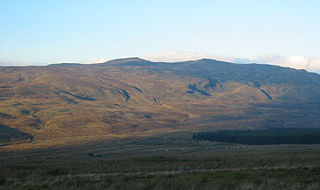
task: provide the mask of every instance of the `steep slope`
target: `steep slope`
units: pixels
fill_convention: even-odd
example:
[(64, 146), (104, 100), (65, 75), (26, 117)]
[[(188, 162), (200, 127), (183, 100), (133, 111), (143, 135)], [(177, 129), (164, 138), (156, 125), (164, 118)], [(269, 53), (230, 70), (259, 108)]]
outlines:
[(123, 136), (146, 135), (152, 132), (176, 130), (187, 130), (197, 127), (228, 128), (260, 128), (283, 127), (318, 127), (320, 120), (317, 116), (320, 111), (320, 75), (300, 70), (267, 65), (247, 64), (236, 64), (206, 59), (195, 61), (172, 63), (152, 62), (136, 58), (130, 58), (110, 61), (105, 63), (89, 65), (75, 64), (57, 64), (41, 67), (0, 67), (0, 124), (34, 136), (33, 144), (44, 144), (49, 145), (88, 140), (95, 140)]

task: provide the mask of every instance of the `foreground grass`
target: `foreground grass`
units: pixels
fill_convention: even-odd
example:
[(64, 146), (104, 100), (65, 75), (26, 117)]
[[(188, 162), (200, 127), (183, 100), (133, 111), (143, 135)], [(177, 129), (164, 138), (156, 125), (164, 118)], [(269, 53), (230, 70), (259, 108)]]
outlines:
[(94, 158), (85, 160), (71, 161), (40, 161), (9, 163), (2, 163), (0, 166), (0, 189), (94, 189), (202, 189), (255, 189), (301, 189), (305, 190), (320, 189), (320, 152), (297, 152), (247, 153), (219, 154), (191, 156), (172, 156), (168, 157), (162, 156), (146, 156), (130, 158), (116, 159)]
[(192, 172), (175, 174), (129, 174), (106, 175), (101, 174), (87, 175), (73, 175), (56, 172), (47, 173), (41, 175), (34, 173), (31, 175), (14, 178), (0, 179), (1, 189), (307, 189), (320, 189), (320, 168), (315, 168), (311, 169), (305, 168), (298, 168), (296, 169), (263, 169), (255, 170), (251, 169), (247, 170), (231, 171)]

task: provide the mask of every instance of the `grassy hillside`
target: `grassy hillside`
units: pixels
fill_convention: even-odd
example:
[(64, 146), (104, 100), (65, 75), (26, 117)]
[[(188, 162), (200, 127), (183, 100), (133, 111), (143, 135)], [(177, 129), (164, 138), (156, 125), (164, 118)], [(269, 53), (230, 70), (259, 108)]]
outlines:
[[(40, 67), (0, 67), (0, 124), (34, 136), (33, 142), (22, 146), (26, 148), (71, 143), (81, 143), (121, 137), (136, 136), (142, 136), (169, 131), (190, 130), (197, 128), (239, 128), (246, 129), (280, 127), (319, 127), (320, 120), (319, 116), (320, 75), (298, 70), (274, 66), (253, 64), (243, 65), (204, 59), (203, 60), (174, 63), (151, 62), (137, 58), (129, 58), (91, 65), (71, 64), (58, 64)], [(12, 138), (11, 143), (16, 141)]]

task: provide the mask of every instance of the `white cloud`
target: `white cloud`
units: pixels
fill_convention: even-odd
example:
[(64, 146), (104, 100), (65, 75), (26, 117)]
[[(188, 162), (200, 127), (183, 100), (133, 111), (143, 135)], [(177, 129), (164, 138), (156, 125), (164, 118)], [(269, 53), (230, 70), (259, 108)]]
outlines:
[(288, 57), (285, 61), (284, 64), (287, 66), (298, 69), (307, 69), (308, 65), (310, 60), (302, 56), (292, 56)]
[(317, 59), (313, 59), (309, 62), (308, 69), (308, 70), (313, 71), (320, 73), (320, 58), (315, 58)]
[(184, 61), (197, 60), (205, 58), (209, 59), (213, 59), (230, 62), (239, 63), (250, 63), (251, 61), (250, 59), (244, 58), (238, 58), (230, 56), (224, 55), (217, 55), (202, 53), (181, 52), (178, 51), (169, 51), (165, 52), (161, 52), (153, 54), (143, 55), (141, 58), (152, 61), (165, 62), (175, 62)]
[(283, 67), (288, 67), (298, 69), (302, 69), (313, 72), (317, 72), (320, 73), (320, 58), (313, 59), (307, 58), (303, 56), (290, 56), (288, 57), (280, 57), (277, 59), (272, 60), (264, 63), (266, 63), (266, 64), (282, 66)]
[(281, 56), (277, 54), (263, 54), (265, 55), (261, 55), (251, 59), (254, 60), (252, 61), (259, 63), (266, 63), (274, 61), (281, 58)]
[(90, 64), (103, 63), (108, 61), (111, 59), (105, 58), (96, 58), (98, 59), (94, 59), (86, 61), (80, 61), (80, 63), (85, 64)]
[(0, 66), (10, 66), (8, 67), (15, 66), (13, 67), (18, 66), (44, 66), (49, 64), (46, 63), (37, 63), (25, 62), (15, 61), (17, 62), (7, 61), (0, 61)]
[(207, 57), (203, 54), (193, 53), (186, 52), (168, 51), (166, 52), (160, 52), (158, 53), (145, 55), (141, 57), (141, 58), (152, 61), (165, 62), (173, 62), (184, 61), (193, 60), (197, 60)]

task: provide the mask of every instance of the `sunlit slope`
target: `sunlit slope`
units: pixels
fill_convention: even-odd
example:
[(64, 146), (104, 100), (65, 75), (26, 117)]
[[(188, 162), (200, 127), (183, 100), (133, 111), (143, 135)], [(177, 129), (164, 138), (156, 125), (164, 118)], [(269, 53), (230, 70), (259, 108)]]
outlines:
[[(319, 127), (320, 119), (318, 118), (320, 103), (320, 75), (311, 73), (305, 71), (266, 65), (248, 64), (235, 64), (205, 59), (197, 61), (170, 63), (151, 62), (137, 58), (130, 58), (110, 61), (105, 63), (89, 65), (73, 64), (58, 64), (41, 67), (0, 67), (0, 125), (20, 130), (26, 137), (33, 136), (34, 144), (44, 142), (51, 144), (78, 141), (85, 139), (93, 140), (115, 136), (128, 136), (141, 135), (159, 131), (180, 130), (187, 130), (196, 127), (229, 128), (303, 127)], [(11, 142), (16, 141), (12, 137)]]

